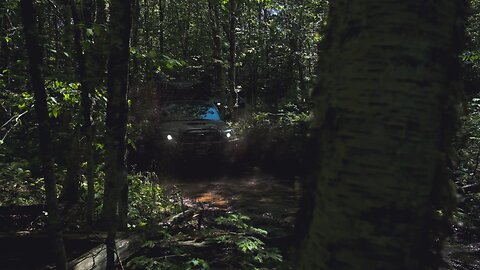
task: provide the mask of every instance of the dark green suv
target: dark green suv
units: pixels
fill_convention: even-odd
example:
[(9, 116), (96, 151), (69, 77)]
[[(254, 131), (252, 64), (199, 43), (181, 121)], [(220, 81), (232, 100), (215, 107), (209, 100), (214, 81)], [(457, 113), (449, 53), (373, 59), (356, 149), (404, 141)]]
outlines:
[(160, 105), (160, 112), (157, 130), (159, 131), (157, 141), (160, 145), (161, 156), (164, 157), (163, 162), (170, 162), (175, 160), (175, 162), (189, 160), (193, 158), (209, 159), (213, 158), (232, 162), (235, 158), (238, 139), (231, 127), (224, 121), (223, 121), (219, 110), (215, 104), (203, 101), (170, 101)]

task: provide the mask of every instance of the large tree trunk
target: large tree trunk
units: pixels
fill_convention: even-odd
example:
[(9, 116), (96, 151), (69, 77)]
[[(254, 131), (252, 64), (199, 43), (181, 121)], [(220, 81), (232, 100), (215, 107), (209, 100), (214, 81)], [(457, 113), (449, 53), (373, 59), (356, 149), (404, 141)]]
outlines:
[(21, 0), (20, 5), (21, 10), (29, 64), (29, 70), (31, 78), (31, 82), (34, 93), (35, 101), (35, 109), (38, 123), (41, 165), (41, 173), (44, 179), (48, 214), (47, 222), (48, 230), (56, 260), (56, 269), (67, 269), (67, 263), (64, 245), (61, 231), (62, 229), (62, 224), (58, 209), (56, 182), (54, 171), (51, 143), (50, 126), (48, 114), (47, 99), (46, 91), (44, 85), (44, 80), (42, 67), (43, 57), (42, 48), (39, 41), (37, 25), (34, 14), (33, 0)]
[(130, 14), (131, 6), (129, 0), (114, 0), (110, 3), (109, 42), (109, 53), (107, 83), (107, 96), (108, 100), (106, 121), (105, 156), (105, 172), (106, 176), (105, 183), (105, 192), (103, 209), (103, 213), (108, 229), (108, 235), (106, 243), (108, 252), (107, 257), (107, 269), (114, 269), (114, 245), (116, 233), (118, 225), (123, 226), (119, 221), (125, 221), (126, 209), (126, 200), (125, 196), (127, 188), (126, 151), (126, 130), (128, 110), (127, 102), (129, 61), (129, 43), (131, 24), (131, 19)]
[(453, 196), (446, 170), (447, 153), (452, 132), (451, 119), (453, 115), (452, 97), (458, 77), (457, 55), (461, 38), (458, 27), (463, 23), (462, 14), (465, 2), (453, 0), (423, 1), (338, 0), (332, 1), (327, 35), (321, 87), (316, 92), (316, 123), (319, 146), (318, 176), (313, 216), (301, 256), (298, 269), (438, 269), (441, 262), (441, 248), (444, 235), (441, 224), (449, 218), (453, 202)]

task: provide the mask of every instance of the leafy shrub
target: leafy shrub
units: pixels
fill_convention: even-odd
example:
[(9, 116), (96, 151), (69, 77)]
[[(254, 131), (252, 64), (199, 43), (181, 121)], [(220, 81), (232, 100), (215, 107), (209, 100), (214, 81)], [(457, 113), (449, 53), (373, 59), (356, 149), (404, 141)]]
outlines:
[(241, 145), (241, 154), (245, 160), (256, 165), (259, 165), (274, 172), (283, 174), (288, 173), (296, 174), (300, 172), (304, 172), (308, 170), (308, 165), (312, 157), (309, 134), (309, 129), (311, 116), (308, 110), (302, 109), (293, 104), (287, 104), (284, 108), (275, 113), (265, 112), (260, 112), (254, 113), (248, 116), (234, 124), (235, 129), (239, 134), (243, 141)]
[(177, 205), (172, 202), (158, 183), (158, 176), (153, 172), (140, 172), (129, 175), (129, 201), (128, 226), (132, 227), (132, 228), (145, 226), (149, 224), (152, 225), (157, 221), (157, 223), (166, 216), (179, 210), (178, 209)]
[(457, 135), (454, 145), (456, 152), (456, 156), (453, 161), (453, 177), (460, 194), (460, 200), (457, 211), (454, 215), (456, 223), (456, 229), (476, 233), (480, 227), (480, 195), (479, 191), (469, 191), (469, 187), (473, 187), (480, 184), (480, 102), (480, 98), (474, 98), (467, 105), (467, 113), (461, 118), (462, 126)]
[(0, 206), (13, 205), (25, 205), (42, 204), (44, 201), (45, 194), (44, 190), (43, 179), (37, 179), (31, 176), (31, 172), (29, 169), (29, 164), (25, 159), (13, 162), (1, 164), (2, 169), (0, 172), (0, 192), (2, 196), (0, 200)]
[[(144, 254), (133, 259), (127, 263), (127, 268), (132, 269), (226, 269), (277, 269), (284, 260), (278, 249), (267, 247), (263, 240), (267, 235), (267, 231), (248, 225), (250, 218), (244, 215), (232, 213), (228, 214), (224, 213), (211, 220), (205, 220), (206, 226), (200, 228), (193, 226), (185, 226), (175, 234), (163, 233), (159, 240), (149, 241), (144, 245), (146, 249)], [(195, 245), (186, 244), (181, 243), (194, 243)]]

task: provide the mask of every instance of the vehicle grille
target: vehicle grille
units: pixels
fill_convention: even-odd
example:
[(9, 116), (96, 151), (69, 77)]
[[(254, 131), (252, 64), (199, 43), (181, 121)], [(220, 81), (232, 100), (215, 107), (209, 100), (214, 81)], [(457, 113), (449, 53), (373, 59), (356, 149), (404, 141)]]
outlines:
[(182, 143), (193, 143), (212, 142), (219, 142), (223, 140), (223, 138), (218, 130), (207, 130), (203, 129), (201, 130), (193, 130), (187, 131), (182, 135), (181, 140)]

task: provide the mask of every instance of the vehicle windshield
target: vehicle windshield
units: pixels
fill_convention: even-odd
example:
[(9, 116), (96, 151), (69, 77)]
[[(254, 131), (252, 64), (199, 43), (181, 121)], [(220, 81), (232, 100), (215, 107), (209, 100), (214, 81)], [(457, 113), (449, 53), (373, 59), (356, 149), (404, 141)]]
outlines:
[(208, 120), (217, 121), (221, 120), (220, 115), (218, 109), (214, 105), (203, 103), (196, 103), (181, 102), (177, 103), (166, 103), (162, 109), (161, 116), (161, 121), (183, 121), (204, 120)]

